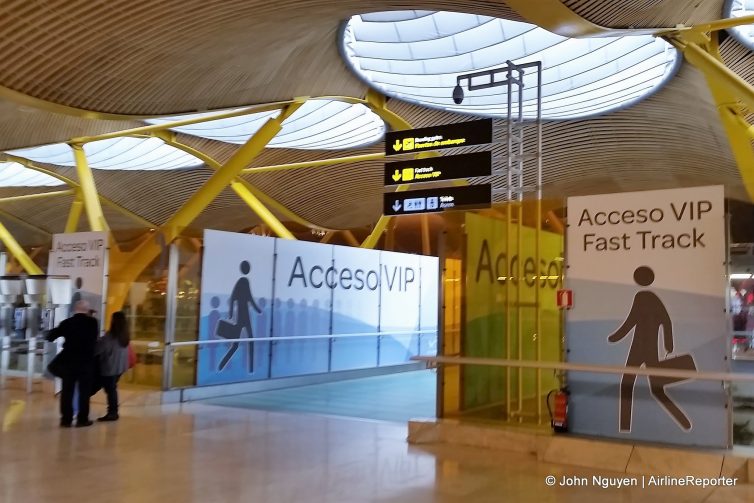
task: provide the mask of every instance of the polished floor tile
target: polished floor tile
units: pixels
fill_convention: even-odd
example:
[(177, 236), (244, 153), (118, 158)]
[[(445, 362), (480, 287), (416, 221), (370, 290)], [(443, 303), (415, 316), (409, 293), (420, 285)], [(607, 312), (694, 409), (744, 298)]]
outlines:
[[(0, 502), (47, 503), (70, 503), (86, 501), (101, 503), (215, 503), (305, 503), (539, 502), (726, 502), (753, 501), (752, 485), (723, 488), (653, 487), (602, 488), (591, 483), (593, 476), (622, 477), (626, 475), (540, 462), (526, 454), (448, 446), (417, 447), (406, 444), (406, 426), (400, 423), (363, 420), (299, 413), (286, 413), (196, 404), (163, 406), (135, 404), (122, 407), (122, 421), (80, 429), (58, 429), (55, 399), (39, 393), (28, 395), (18, 391), (0, 389)], [(545, 482), (547, 476), (574, 480), (580, 476), (590, 481), (586, 486), (548, 487)]]
[(436, 399), (437, 373), (433, 370), (421, 370), (311, 385), (210, 399), (206, 403), (225, 406), (287, 412), (298, 412), (353, 417), (406, 423), (409, 419), (419, 417), (434, 417), (436, 408)]

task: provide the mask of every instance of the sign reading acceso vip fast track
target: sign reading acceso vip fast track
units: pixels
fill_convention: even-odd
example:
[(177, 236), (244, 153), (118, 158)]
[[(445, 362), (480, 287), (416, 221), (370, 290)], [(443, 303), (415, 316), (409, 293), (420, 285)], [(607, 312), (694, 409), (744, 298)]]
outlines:
[(102, 315), (105, 311), (104, 294), (107, 290), (108, 252), (108, 232), (81, 232), (73, 233), (54, 234), (47, 274), (54, 275), (65, 275), (70, 277), (73, 287), (70, 305), (65, 317), (59, 321), (72, 314), (76, 302), (80, 300), (86, 300), (96, 312), (95, 316), (101, 323), (105, 321)]
[(479, 152), (475, 153), (395, 162), (385, 164), (384, 179), (386, 185), (422, 183), (491, 175), (492, 165), (492, 152)]
[(387, 132), (385, 138), (385, 152), (386, 156), (467, 146), (492, 143), (492, 119), (481, 119), (465, 122), (428, 127), (410, 130)]
[(384, 193), (384, 214), (389, 216), (438, 212), (449, 210), (488, 208), (491, 203), (491, 184), (420, 190), (403, 192)]
[[(724, 195), (723, 186), (714, 186), (568, 198), (567, 287), (573, 290), (575, 302), (567, 317), (568, 361), (583, 364), (708, 372), (727, 372), (727, 330), (725, 308), (726, 274)], [(727, 447), (730, 433), (728, 396), (719, 382), (657, 376), (643, 377), (627, 372), (616, 374), (569, 373), (569, 427), (576, 433), (691, 445)]]

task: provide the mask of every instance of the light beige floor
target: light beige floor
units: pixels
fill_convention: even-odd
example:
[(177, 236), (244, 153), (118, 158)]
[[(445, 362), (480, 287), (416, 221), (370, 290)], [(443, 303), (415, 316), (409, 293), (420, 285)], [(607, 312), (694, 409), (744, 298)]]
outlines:
[[(511, 453), (454, 447), (415, 448), (405, 443), (406, 427), (400, 424), (227, 408), (197, 404), (178, 406), (124, 406), (120, 423), (98, 424), (88, 429), (58, 429), (55, 400), (37, 392), (30, 396), (18, 391), (0, 389), (0, 502), (5, 503), (126, 503), (242, 503), (461, 502), (465, 503), (508, 502), (723, 502), (754, 501), (754, 485), (708, 490), (689, 488), (624, 489), (588, 487), (547, 487), (544, 482), (546, 475), (593, 477), (594, 471), (541, 463), (531, 457)], [(101, 412), (102, 405), (95, 405), (94, 413)], [(605, 476), (622, 476), (602, 471)]]

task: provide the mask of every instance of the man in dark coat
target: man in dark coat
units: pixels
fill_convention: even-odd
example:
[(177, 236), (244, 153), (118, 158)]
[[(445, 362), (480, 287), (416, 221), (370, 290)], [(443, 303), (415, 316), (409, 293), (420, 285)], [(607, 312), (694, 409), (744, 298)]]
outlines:
[(79, 388), (79, 399), (77, 420), (76, 427), (83, 427), (94, 424), (89, 418), (89, 410), (90, 390), (94, 376), (95, 360), (95, 347), (99, 332), (98, 323), (96, 319), (88, 315), (90, 307), (87, 301), (80, 300), (75, 303), (73, 316), (61, 322), (59, 326), (49, 332), (48, 340), (53, 341), (62, 336), (65, 340), (60, 357), (64, 359), (66, 371), (62, 377), (62, 390), (60, 399), (61, 427), (71, 427), (73, 418), (73, 402), (74, 390), (77, 383)]

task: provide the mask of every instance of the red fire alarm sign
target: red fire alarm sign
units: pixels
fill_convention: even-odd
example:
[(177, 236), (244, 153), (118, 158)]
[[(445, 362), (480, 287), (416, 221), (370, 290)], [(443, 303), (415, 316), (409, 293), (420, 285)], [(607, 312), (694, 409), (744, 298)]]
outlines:
[(573, 306), (573, 291), (569, 289), (562, 289), (557, 291), (557, 304), (558, 308), (563, 309), (571, 309)]

